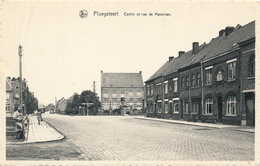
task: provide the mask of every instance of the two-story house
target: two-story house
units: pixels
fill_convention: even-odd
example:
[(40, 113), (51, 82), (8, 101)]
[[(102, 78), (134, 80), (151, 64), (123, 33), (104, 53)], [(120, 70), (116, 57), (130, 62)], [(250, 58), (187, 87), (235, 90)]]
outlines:
[(121, 114), (126, 113), (132, 114), (136, 114), (141, 113), (143, 109), (144, 89), (143, 81), (142, 76), (142, 72), (136, 73), (105, 73), (101, 70), (101, 102), (102, 106), (101, 111), (102, 114), (113, 114), (121, 110)]

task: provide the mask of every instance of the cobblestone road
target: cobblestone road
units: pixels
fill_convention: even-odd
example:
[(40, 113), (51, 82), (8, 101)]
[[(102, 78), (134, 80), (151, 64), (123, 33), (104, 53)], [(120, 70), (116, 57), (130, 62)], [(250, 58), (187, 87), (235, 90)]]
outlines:
[(187, 125), (173, 124), (162, 122), (158, 122), (146, 120), (135, 119), (129, 116), (120, 116), (116, 117), (104, 116), (76, 116), (56, 115), (44, 115), (44, 119), (67, 137), (71, 141), (81, 148), (86, 155), (86, 159), (93, 160), (179, 160), (197, 160), (201, 161), (222, 160), (236, 160), (243, 161), (254, 160), (254, 133), (250, 133), (231, 130), (233, 129), (217, 129)]

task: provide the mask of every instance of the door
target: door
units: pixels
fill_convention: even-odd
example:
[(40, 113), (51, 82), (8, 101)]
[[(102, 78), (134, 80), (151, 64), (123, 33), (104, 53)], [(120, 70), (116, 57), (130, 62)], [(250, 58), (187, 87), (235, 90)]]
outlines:
[(169, 109), (170, 113), (170, 117), (173, 118), (173, 111), (172, 106), (172, 102), (168, 103), (170, 104), (169, 108), (170, 107)]
[(253, 93), (247, 93), (245, 94), (246, 110), (246, 125), (250, 126), (254, 126), (255, 124), (255, 113), (254, 102), (255, 94)]
[(180, 119), (183, 120), (183, 117), (184, 107), (185, 109), (184, 104), (185, 104), (183, 99), (182, 101), (181, 99), (181, 108), (180, 113), (181, 111), (181, 115)]
[(154, 109), (155, 117), (157, 117), (157, 106), (158, 105), (154, 104)]
[(218, 98), (218, 102), (217, 100), (218, 104), (218, 119), (221, 123), (222, 121), (222, 98), (220, 95)]

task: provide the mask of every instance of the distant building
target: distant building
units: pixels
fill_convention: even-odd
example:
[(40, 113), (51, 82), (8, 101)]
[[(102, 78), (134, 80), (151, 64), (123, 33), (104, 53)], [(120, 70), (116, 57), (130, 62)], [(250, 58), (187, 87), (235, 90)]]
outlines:
[(141, 70), (139, 73), (103, 73), (103, 71), (101, 71), (101, 102), (102, 106), (101, 111), (102, 114), (111, 114), (116, 113), (119, 109), (122, 110), (121, 114), (125, 113), (134, 114), (141, 113), (143, 109), (144, 89), (144, 87)]
[(57, 113), (63, 113), (64, 115), (65, 112), (66, 107), (67, 109), (67, 101), (63, 96), (57, 103)]
[(55, 105), (53, 104), (49, 104), (45, 107), (45, 111), (48, 111), (55, 110)]

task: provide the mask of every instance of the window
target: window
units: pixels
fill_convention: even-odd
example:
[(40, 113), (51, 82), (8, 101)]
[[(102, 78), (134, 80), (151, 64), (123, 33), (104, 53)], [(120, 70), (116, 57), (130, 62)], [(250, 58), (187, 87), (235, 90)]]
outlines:
[(156, 88), (157, 94), (161, 94), (162, 88), (162, 87), (161, 83), (160, 83), (156, 85)]
[(125, 91), (121, 91), (121, 97), (125, 97)]
[(212, 68), (210, 69), (206, 69), (205, 72), (206, 80), (205, 78), (206, 83), (205, 81), (206, 85), (208, 85), (212, 84)]
[(165, 82), (164, 85), (164, 91), (166, 95), (168, 92), (168, 82)]
[(119, 108), (119, 104), (115, 101), (113, 101), (112, 106), (113, 111), (114, 109), (118, 109)]
[(194, 87), (195, 87), (195, 75), (192, 75), (191, 80), (191, 86)]
[(153, 85), (150, 85), (150, 94), (153, 95)]
[(102, 105), (104, 110), (109, 110), (110, 104), (109, 105), (108, 101), (106, 101), (102, 104), (104, 105)]
[(222, 71), (218, 71), (217, 76), (217, 81), (222, 81), (223, 80), (223, 76)]
[(236, 71), (235, 73), (236, 65), (236, 61), (234, 61), (229, 63), (228, 64), (228, 80), (234, 80), (236, 76)]
[(168, 103), (169, 102), (165, 101), (164, 106), (164, 113), (168, 113)]
[(248, 68), (248, 76), (250, 77), (254, 77), (255, 75), (255, 55), (251, 55), (250, 59), (249, 57)]
[(179, 111), (178, 104), (178, 100), (174, 100), (173, 103), (173, 113), (178, 113)]
[(162, 111), (162, 102), (158, 102), (157, 105), (157, 109), (160, 114)]
[(209, 97), (209, 98), (206, 99), (205, 106), (205, 114), (212, 114), (213, 112), (213, 99)]
[(176, 78), (174, 79), (173, 80), (173, 92), (177, 92), (177, 91), (178, 83), (177, 85), (178, 79)]
[(186, 76), (186, 87), (189, 87), (189, 83), (190, 79), (189, 81), (189, 76)]
[(112, 91), (112, 98), (117, 98), (117, 92), (116, 91)]
[(200, 86), (201, 78), (201, 77), (200, 73), (197, 73), (197, 86)]
[(189, 105), (188, 101), (185, 101), (185, 108), (184, 113), (189, 113)]
[(137, 98), (141, 98), (142, 96), (141, 97), (142, 94), (140, 90), (138, 90), (137, 93)]
[(141, 110), (142, 108), (142, 103), (137, 103), (137, 110)]
[(198, 113), (199, 109), (200, 103), (199, 101), (193, 101), (192, 105), (192, 109), (191, 112), (194, 113)]
[(184, 77), (182, 77), (181, 80), (181, 89), (184, 89)]
[(6, 100), (9, 100), (10, 98), (10, 94), (8, 92), (6, 95)]
[(133, 91), (131, 90), (128, 92), (128, 96), (129, 98), (133, 98)]
[(229, 96), (228, 96), (226, 104), (226, 115), (236, 115), (236, 97), (237, 96), (231, 95)]
[(151, 95), (150, 94), (150, 87), (151, 86), (147, 85), (147, 96)]
[(104, 98), (108, 98), (108, 91), (104, 91)]

